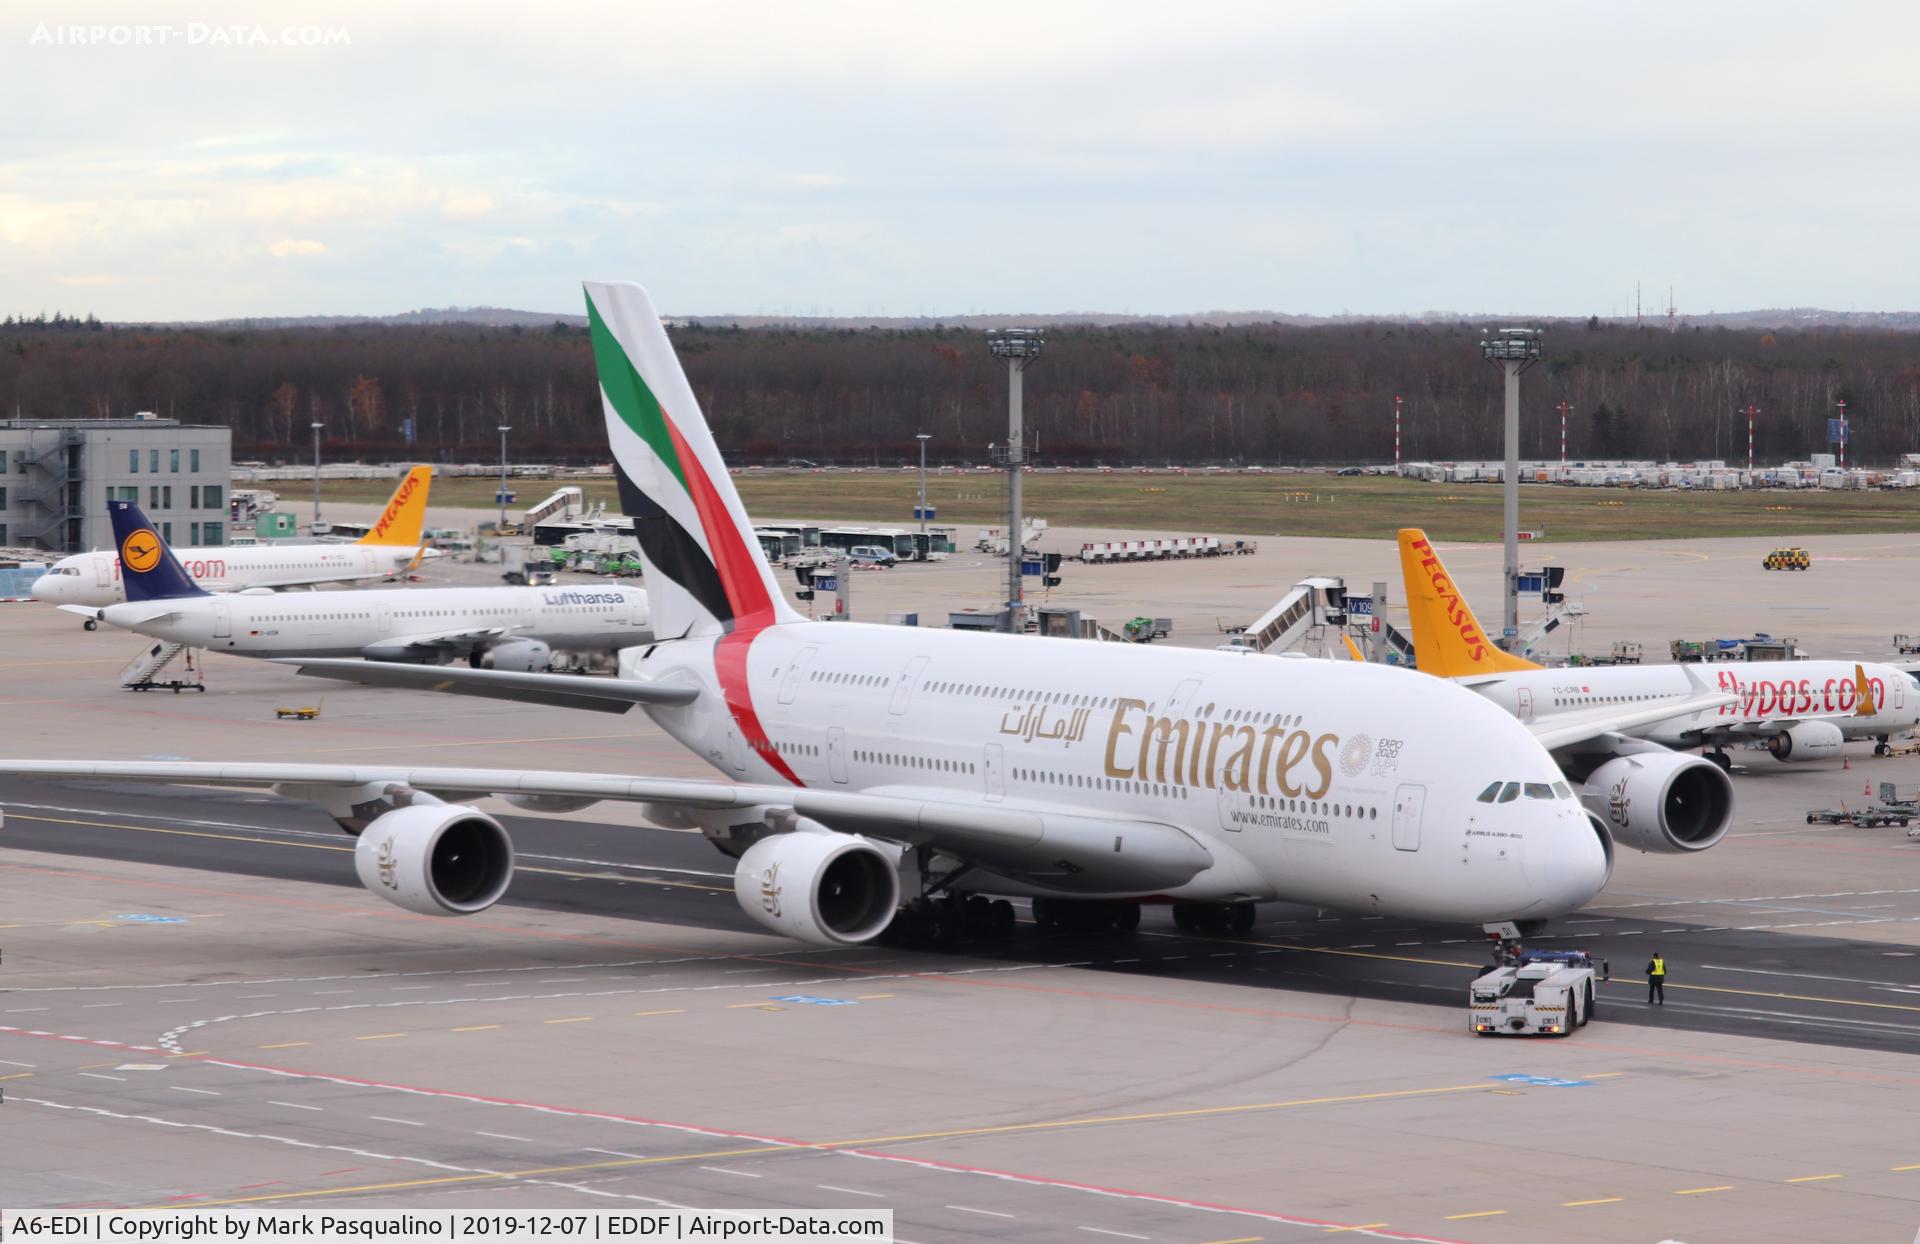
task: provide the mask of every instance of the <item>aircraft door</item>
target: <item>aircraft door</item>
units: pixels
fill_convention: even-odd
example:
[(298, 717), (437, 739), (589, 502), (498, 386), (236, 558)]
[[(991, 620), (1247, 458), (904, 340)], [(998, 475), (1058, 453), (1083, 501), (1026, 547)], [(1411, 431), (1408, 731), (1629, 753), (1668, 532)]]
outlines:
[(380, 604), (375, 608), (376, 628), (376, 638), (383, 638), (391, 635), (391, 607), (385, 604)]
[(1398, 787), (1395, 794), (1394, 815), (1392, 830), (1393, 845), (1395, 849), (1405, 851), (1416, 851), (1420, 848), (1421, 832), (1421, 821), (1425, 790), (1424, 786), (1415, 784), (1405, 784)]
[(747, 746), (737, 723), (730, 718), (727, 727), (727, 742), (729, 761), (736, 772), (742, 773), (746, 772), (747, 756)]
[(105, 589), (111, 587), (118, 570), (118, 562), (116, 558), (97, 555), (91, 559), (93, 563), (96, 587)]
[(1186, 714), (1200, 687), (1200, 679), (1187, 679), (1178, 684), (1168, 702), (1164, 715), (1170, 718), (1180, 718)]
[(1904, 709), (1906, 696), (1905, 691), (1905, 679), (1897, 676), (1891, 680), (1893, 707), (1897, 710)]
[(986, 795), (989, 801), (997, 801), (1004, 798), (1005, 792), (1003, 747), (998, 744), (990, 744), (985, 747), (984, 763), (983, 767)]
[(830, 776), (834, 782), (844, 784), (848, 782), (847, 750), (845, 730), (841, 727), (830, 727), (827, 734), (827, 755)]
[(799, 688), (806, 680), (818, 651), (817, 647), (810, 646), (803, 649), (798, 653), (782, 683), (777, 700), (784, 705), (794, 703)]
[(1523, 722), (1532, 722), (1534, 714), (1534, 701), (1532, 689), (1523, 687), (1517, 689), (1516, 717)]
[(911, 698), (918, 686), (929, 658), (925, 656), (918, 656), (911, 660), (896, 681), (888, 712), (895, 716), (903, 715), (909, 706)]
[(227, 638), (231, 636), (231, 602), (225, 599), (216, 599), (213, 608), (214, 616), (213, 637), (218, 638)]

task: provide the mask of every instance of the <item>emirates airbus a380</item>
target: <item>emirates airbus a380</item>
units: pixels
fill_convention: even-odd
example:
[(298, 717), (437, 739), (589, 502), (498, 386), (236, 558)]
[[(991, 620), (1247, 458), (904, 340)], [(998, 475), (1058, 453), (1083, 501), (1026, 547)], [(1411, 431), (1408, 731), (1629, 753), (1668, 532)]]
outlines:
[[(1007, 896), (1030, 896), (1042, 923), (1131, 928), (1143, 899), (1170, 899), (1181, 924), (1246, 929), (1263, 900), (1464, 924), (1535, 923), (1575, 910), (1599, 893), (1610, 872), (1613, 838), (1585, 809), (1547, 750), (1619, 728), (1623, 714), (1597, 710), (1533, 727), (1452, 682), (1377, 666), (802, 619), (783, 599), (649, 296), (634, 284), (587, 284), (587, 313), (622, 500), (641, 544), (658, 643), (622, 652), (618, 679), (301, 660), (308, 674), (624, 712), (635, 704), (725, 779), (710, 783), (630, 775), (354, 763), (323, 765), (224, 762), (0, 761), (0, 773), (270, 787), (322, 802), (357, 839), (356, 871), (370, 890), (416, 913), (466, 915), (500, 899), (513, 871), (513, 847), (496, 819), (454, 801), (496, 793), (527, 809), (577, 809), (602, 799), (638, 801), (661, 826), (700, 830), (737, 861), (735, 893), (746, 914), (769, 929), (815, 944), (858, 944), (882, 935), (905, 904), (923, 928), (1003, 931), (1014, 920)], [(1513, 800), (1482, 801), (1489, 785), (1518, 792)]]

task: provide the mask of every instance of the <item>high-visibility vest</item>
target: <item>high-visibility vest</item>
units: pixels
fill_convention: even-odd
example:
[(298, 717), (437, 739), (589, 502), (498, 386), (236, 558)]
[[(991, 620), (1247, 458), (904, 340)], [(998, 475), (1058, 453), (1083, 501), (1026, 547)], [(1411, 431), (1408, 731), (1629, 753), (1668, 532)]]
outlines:
[(1666, 971), (1663, 958), (1659, 957), (1654, 957), (1651, 961), (1650, 972), (1649, 974), (1654, 977), (1664, 977)]

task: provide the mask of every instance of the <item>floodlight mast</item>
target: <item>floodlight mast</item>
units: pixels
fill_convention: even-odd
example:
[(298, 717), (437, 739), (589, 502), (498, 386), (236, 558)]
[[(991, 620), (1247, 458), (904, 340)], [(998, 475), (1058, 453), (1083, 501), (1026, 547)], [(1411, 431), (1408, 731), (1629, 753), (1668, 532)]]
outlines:
[(1022, 571), (1023, 539), (1023, 470), (1026, 460), (1023, 429), (1023, 372), (1039, 357), (1045, 341), (1038, 329), (1010, 328), (987, 335), (991, 355), (1007, 360), (1009, 381), (1009, 430), (1004, 460), (1008, 473), (1008, 574), (1006, 626), (1009, 633), (1021, 633), (1024, 622), (1024, 597)]
[(1484, 359), (1502, 365), (1505, 384), (1504, 436), (1505, 440), (1504, 487), (1504, 550), (1505, 554), (1504, 629), (1498, 645), (1509, 652), (1518, 646), (1518, 549), (1519, 374), (1540, 360), (1542, 331), (1529, 328), (1509, 328), (1491, 332), (1480, 342)]

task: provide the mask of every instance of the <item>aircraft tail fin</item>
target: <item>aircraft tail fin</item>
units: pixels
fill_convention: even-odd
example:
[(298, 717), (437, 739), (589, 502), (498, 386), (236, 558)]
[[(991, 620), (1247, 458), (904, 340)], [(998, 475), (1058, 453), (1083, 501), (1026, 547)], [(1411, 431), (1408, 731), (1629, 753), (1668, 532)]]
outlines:
[(399, 483), (372, 529), (356, 543), (367, 545), (418, 547), (422, 545), (426, 507), (433, 477), (433, 468), (428, 465), (416, 465), (409, 470)]
[(1444, 677), (1458, 677), (1537, 669), (1542, 667), (1499, 649), (1487, 635), (1422, 530), (1404, 529), (1397, 533), (1403, 577), (1411, 619), (1418, 669)]
[(723, 633), (803, 620), (782, 595), (711, 433), (647, 291), (630, 282), (589, 282), (584, 283), (590, 333), (621, 501), (639, 543), (656, 633), (664, 638)]
[(190, 576), (136, 503), (129, 501), (109, 501), (108, 508), (120, 562), (125, 593), (128, 602), (139, 602), (203, 596), (208, 595)]

